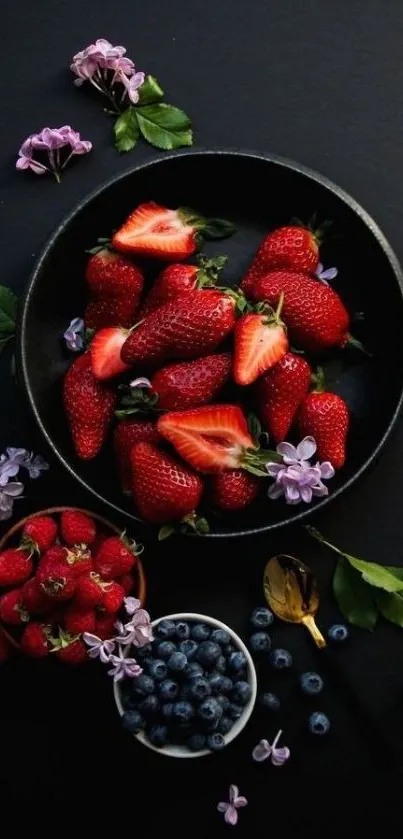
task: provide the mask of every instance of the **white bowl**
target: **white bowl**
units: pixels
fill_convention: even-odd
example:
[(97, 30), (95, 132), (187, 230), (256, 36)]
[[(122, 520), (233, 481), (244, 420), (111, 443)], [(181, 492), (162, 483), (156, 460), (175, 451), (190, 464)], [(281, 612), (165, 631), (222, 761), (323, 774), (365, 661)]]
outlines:
[[(255, 668), (251, 655), (240, 637), (227, 625), (216, 619), (202, 614), (190, 613), (178, 613), (164, 616), (153, 621), (151, 626), (155, 627), (161, 620), (182, 620), (197, 623), (203, 623), (227, 631), (237, 648), (244, 653), (246, 659), (247, 673), (247, 678), (252, 690), (251, 696), (240, 717), (235, 721), (231, 730), (224, 737), (226, 745), (235, 739), (244, 728), (252, 713), (256, 699), (257, 687), (257, 680)], [(150, 743), (142, 731), (133, 735), (137, 740), (152, 750), (164, 755), (177, 758), (195, 758), (213, 753), (207, 749), (192, 752), (184, 746), (176, 745), (168, 745), (162, 748), (157, 748)], [(115, 700), (120, 716), (124, 713), (121, 696), (122, 695), (121, 682), (116, 682), (113, 687)], [(130, 648), (125, 648), (124, 654), (128, 656)]]

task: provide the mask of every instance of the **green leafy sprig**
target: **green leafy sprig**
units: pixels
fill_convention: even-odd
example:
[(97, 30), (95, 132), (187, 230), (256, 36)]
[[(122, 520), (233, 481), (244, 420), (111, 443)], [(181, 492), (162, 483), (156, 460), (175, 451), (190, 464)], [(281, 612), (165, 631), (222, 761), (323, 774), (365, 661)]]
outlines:
[(134, 148), (140, 136), (153, 146), (165, 150), (172, 150), (184, 146), (191, 146), (193, 142), (193, 137), (190, 120), (183, 110), (162, 101), (165, 94), (158, 81), (152, 75), (147, 75), (143, 84), (139, 89), (139, 104), (132, 104), (119, 115), (114, 126), (115, 146), (119, 152), (128, 152)]

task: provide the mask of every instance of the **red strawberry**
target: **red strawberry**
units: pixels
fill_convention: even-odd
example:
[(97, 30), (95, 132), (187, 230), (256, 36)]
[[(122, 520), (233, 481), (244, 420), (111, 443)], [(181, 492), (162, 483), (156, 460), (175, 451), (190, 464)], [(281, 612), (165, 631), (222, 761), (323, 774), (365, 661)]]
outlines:
[(104, 614), (106, 615), (96, 617), (96, 620), (94, 634), (102, 640), (109, 639), (113, 638), (116, 634), (115, 621), (115, 615)]
[(25, 608), (29, 615), (39, 615), (47, 613), (52, 608), (54, 603), (42, 590), (39, 586), (36, 578), (34, 577), (25, 582), (22, 588), (22, 601)]
[(74, 600), (75, 605), (81, 609), (89, 609), (98, 605), (101, 601), (103, 597), (105, 588), (99, 575), (92, 571), (91, 573), (80, 576), (78, 580)]
[(96, 526), (92, 518), (79, 510), (64, 510), (61, 515), (61, 533), (63, 540), (67, 545), (72, 547), (76, 545), (84, 544), (88, 546), (93, 544), (97, 535)]
[(18, 625), (27, 622), (29, 619), (29, 615), (24, 607), (22, 597), (22, 588), (14, 589), (4, 594), (0, 598), (0, 619), (2, 622), (14, 625)]
[(125, 596), (125, 590), (119, 583), (112, 581), (108, 585), (103, 596), (100, 606), (106, 613), (115, 615), (121, 607)]
[(130, 260), (107, 248), (100, 247), (95, 249), (87, 264), (85, 278), (92, 295), (103, 298), (126, 297), (136, 296), (138, 304), (143, 288), (143, 275), (139, 268)]
[(277, 305), (282, 292), (284, 296), (282, 315), (288, 329), (291, 342), (308, 351), (321, 351), (335, 346), (344, 347), (349, 339), (349, 315), (337, 293), (329, 286), (308, 277), (304, 274), (285, 270), (268, 273), (256, 282), (251, 293), (255, 300), (266, 300), (273, 306)]
[(84, 316), (86, 328), (96, 331), (105, 328), (118, 326), (124, 329), (129, 329), (136, 321), (138, 306), (138, 299), (137, 295), (133, 298), (124, 296), (116, 297), (95, 297), (89, 301), (86, 307)]
[(302, 403), (298, 417), (298, 428), (303, 436), (308, 435), (314, 437), (317, 447), (317, 456), (320, 461), (329, 461), (335, 470), (344, 466), (346, 440), (349, 424), (349, 412), (346, 404), (343, 399), (334, 393), (317, 391), (313, 391), (307, 395)]
[(241, 469), (224, 471), (213, 476), (210, 480), (210, 498), (213, 504), (226, 511), (234, 511), (243, 509), (253, 502), (257, 496), (261, 486), (261, 480), (257, 477)]
[(4, 633), (0, 630), (0, 664), (4, 664), (11, 656), (13, 652), (13, 648), (11, 644), (8, 640)]
[(211, 405), (187, 411), (167, 413), (158, 420), (157, 427), (163, 437), (173, 444), (178, 453), (194, 468), (202, 472), (209, 473), (219, 472), (224, 469), (238, 469), (247, 459), (247, 450), (255, 448), (255, 444), (249, 432), (246, 420), (240, 408), (234, 405)]
[(208, 220), (201, 217), (190, 210), (182, 208), (174, 210), (166, 208), (153, 202), (149, 202), (140, 205), (131, 213), (122, 226), (114, 235), (112, 239), (112, 245), (117, 251), (129, 252), (170, 261), (181, 260), (191, 255), (197, 250), (200, 236), (204, 234), (206, 238), (224, 238), (234, 232), (233, 226), (220, 220)]
[(236, 325), (234, 338), (235, 342), (234, 351), (234, 380), (239, 385), (248, 385), (255, 381), (258, 377), (278, 363), (288, 350), (288, 340), (284, 325), (280, 319), (280, 312), (282, 304), (281, 298), (276, 312), (270, 309), (261, 313), (248, 313), (239, 318)]
[(139, 443), (132, 448), (131, 458), (133, 481), (133, 496), (141, 516), (146, 520), (157, 523), (181, 520), (195, 511), (200, 502), (203, 490), (202, 481), (188, 467), (154, 446), (147, 443)]
[(72, 635), (86, 632), (93, 633), (95, 629), (95, 611), (92, 609), (80, 609), (73, 602), (66, 610), (63, 617), (63, 625), (66, 631)]
[(131, 571), (136, 563), (136, 558), (133, 550), (128, 543), (122, 537), (112, 536), (105, 540), (95, 557), (95, 569), (104, 580), (113, 580)]
[(77, 578), (84, 574), (91, 573), (94, 569), (94, 562), (90, 551), (85, 544), (80, 545), (76, 545), (73, 550), (69, 550), (66, 555), (66, 562), (73, 574), (73, 576)]
[(183, 294), (202, 287), (214, 285), (218, 278), (219, 273), (226, 261), (226, 257), (221, 256), (209, 259), (199, 256), (199, 266), (178, 263), (169, 265), (161, 272), (154, 282), (150, 291), (139, 311), (139, 319), (143, 319), (152, 311)]
[(90, 356), (88, 352), (76, 358), (65, 376), (63, 394), (64, 406), (76, 451), (80, 458), (86, 460), (94, 458), (99, 452), (104, 442), (115, 407), (115, 392), (107, 385), (101, 384), (94, 378), (91, 367)]
[(134, 587), (135, 583), (134, 578), (132, 574), (128, 573), (119, 578), (118, 581), (123, 588), (126, 596), (130, 594)]
[(56, 521), (49, 516), (34, 516), (25, 525), (22, 532), (22, 541), (21, 546), (28, 550), (41, 553), (49, 549), (54, 543), (57, 537), (58, 528)]
[(155, 423), (150, 420), (144, 419), (135, 419), (127, 418), (120, 421), (114, 430), (113, 436), (114, 452), (123, 492), (130, 493), (131, 489), (131, 468), (130, 453), (133, 446), (139, 442), (146, 442), (157, 444), (160, 440), (160, 436), (156, 428)]
[(152, 389), (158, 396), (158, 408), (165, 410), (180, 410), (198, 406), (209, 402), (214, 399), (230, 377), (232, 365), (232, 358), (230, 353), (221, 353), (190, 361), (170, 365), (157, 372), (151, 379)]
[(20, 548), (7, 548), (0, 553), (0, 586), (7, 586), (18, 585), (31, 576), (33, 570), (33, 566), (30, 554)]
[(64, 546), (57, 544), (49, 549), (43, 556), (39, 561), (38, 570), (47, 568), (55, 564), (61, 563), (65, 563), (67, 555), (68, 549)]
[(255, 393), (259, 416), (265, 428), (277, 444), (287, 438), (288, 433), (302, 400), (309, 390), (311, 375), (311, 369), (306, 360), (299, 355), (288, 352), (283, 358), (256, 383)]
[(21, 637), (20, 645), (22, 652), (29, 656), (36, 658), (41, 658), (47, 656), (49, 652), (49, 642), (48, 637), (49, 627), (39, 622), (29, 622), (25, 628)]
[(260, 246), (252, 263), (241, 282), (241, 287), (245, 294), (249, 295), (255, 283), (263, 274), (276, 269), (285, 268), (294, 271), (315, 272), (319, 261), (319, 248), (320, 232), (315, 232), (300, 226), (286, 226), (276, 229), (267, 235)]
[(183, 295), (153, 311), (130, 334), (123, 346), (121, 356), (124, 362), (130, 364), (155, 364), (171, 359), (190, 359), (211, 353), (235, 327), (235, 314), (236, 298), (230, 295), (216, 290), (201, 290)]
[(90, 348), (92, 370), (93, 374), (97, 380), (105, 380), (125, 372), (129, 367), (122, 361), (120, 356), (122, 347), (126, 340), (129, 333), (127, 329), (116, 326), (102, 329), (97, 332), (92, 341)]
[(76, 589), (77, 581), (73, 571), (65, 561), (55, 562), (42, 564), (38, 567), (36, 578), (39, 586), (44, 593), (52, 599), (64, 602), (72, 597)]
[(77, 665), (83, 663), (87, 657), (87, 649), (84, 643), (81, 639), (71, 635), (63, 630), (59, 630), (59, 636), (53, 643), (52, 651), (60, 661), (72, 665)]

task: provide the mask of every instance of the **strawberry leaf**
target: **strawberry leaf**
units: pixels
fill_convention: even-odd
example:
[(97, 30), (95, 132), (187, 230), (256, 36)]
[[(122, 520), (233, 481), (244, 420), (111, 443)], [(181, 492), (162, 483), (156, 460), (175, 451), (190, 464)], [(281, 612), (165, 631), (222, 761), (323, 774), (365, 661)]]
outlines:
[(114, 125), (115, 146), (120, 153), (127, 152), (134, 148), (139, 137), (139, 126), (137, 121), (136, 112), (134, 108), (131, 106), (119, 116)]
[(7, 286), (0, 286), (0, 342), (7, 340), (14, 335), (16, 322), (18, 299), (14, 293)]
[(142, 135), (145, 140), (155, 147), (166, 150), (170, 150), (178, 148), (182, 146), (192, 146), (193, 139), (190, 119), (183, 111), (171, 105), (164, 103), (159, 103), (135, 108), (139, 127)]
[(147, 75), (144, 82), (138, 90), (139, 96), (139, 105), (141, 106), (155, 103), (162, 100), (164, 96), (164, 92), (156, 78), (151, 75)]
[(201, 230), (203, 237), (206, 239), (214, 240), (226, 238), (233, 235), (236, 230), (235, 226), (230, 222), (224, 219), (213, 218), (211, 219), (207, 219), (205, 224)]
[(158, 541), (162, 541), (168, 538), (175, 533), (175, 529), (176, 528), (171, 525), (165, 525), (160, 528), (158, 535)]

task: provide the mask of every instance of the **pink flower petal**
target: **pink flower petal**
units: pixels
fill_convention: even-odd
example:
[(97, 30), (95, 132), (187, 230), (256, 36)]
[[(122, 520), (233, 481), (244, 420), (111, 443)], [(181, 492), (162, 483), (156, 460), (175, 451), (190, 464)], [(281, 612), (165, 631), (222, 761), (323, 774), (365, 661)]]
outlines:
[(217, 806), (217, 810), (222, 813), (226, 812), (227, 809), (229, 805), (228, 802), (219, 802)]
[(317, 448), (315, 440), (312, 436), (307, 436), (300, 442), (296, 449), (297, 455), (298, 460), (309, 460), (315, 453)]
[(290, 750), (286, 747), (281, 747), (283, 748), (273, 749), (271, 761), (274, 766), (281, 766), (289, 759), (290, 755)]
[(236, 809), (232, 805), (228, 805), (227, 809), (224, 816), (226, 823), (232, 826), (236, 825), (238, 820), (238, 814)]
[(253, 750), (252, 755), (253, 760), (257, 762), (262, 762), (271, 756), (271, 746), (267, 740), (263, 739), (259, 743)]

